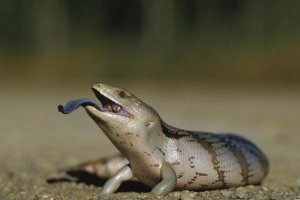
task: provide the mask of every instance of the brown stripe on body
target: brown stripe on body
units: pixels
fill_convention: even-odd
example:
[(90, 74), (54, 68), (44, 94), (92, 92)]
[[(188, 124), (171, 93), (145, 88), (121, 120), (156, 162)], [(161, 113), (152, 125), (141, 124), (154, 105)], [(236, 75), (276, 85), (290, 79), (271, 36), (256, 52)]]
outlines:
[(246, 158), (243, 152), (236, 146), (229, 141), (226, 141), (226, 145), (236, 158), (238, 163), (239, 163), (241, 170), (241, 176), (243, 177), (242, 182), (245, 182), (243, 183), (248, 184), (249, 178), (249, 166), (247, 162)]
[(185, 134), (180, 132), (180, 129), (175, 128), (170, 126), (167, 126), (162, 120), (161, 122), (161, 128), (162, 132), (165, 136), (169, 138), (178, 140), (179, 139), (183, 137), (187, 137), (191, 136), (189, 134)]
[[(247, 151), (251, 154), (255, 156), (259, 161), (261, 165), (264, 175), (265, 176), (267, 175), (269, 167), (268, 161), (264, 154), (263, 153), (255, 144), (248, 140), (239, 136), (238, 136), (231, 134), (224, 134), (225, 140), (230, 142), (235, 148), (239, 148), (234, 144), (236, 142), (242, 145), (243, 146), (247, 147)], [(240, 151), (242, 150), (238, 149), (241, 153), (244, 158), (246, 156)], [(248, 175), (248, 179), (250, 176), (251, 175)], [(248, 173), (249, 173), (249, 169), (248, 169)], [(247, 164), (248, 168), (249, 168), (249, 167)], [(246, 162), (246, 159), (245, 160)]]
[(211, 155), (211, 162), (213, 163), (213, 167), (215, 171), (216, 171), (218, 175), (218, 180), (216, 181), (220, 181), (222, 184), (224, 188), (226, 185), (225, 178), (225, 174), (224, 176), (225, 171), (220, 169), (219, 161), (218, 161), (216, 152), (213, 147), (211, 142), (209, 142), (204, 138), (200, 138), (196, 136), (194, 136), (198, 143), (200, 143), (203, 148)]

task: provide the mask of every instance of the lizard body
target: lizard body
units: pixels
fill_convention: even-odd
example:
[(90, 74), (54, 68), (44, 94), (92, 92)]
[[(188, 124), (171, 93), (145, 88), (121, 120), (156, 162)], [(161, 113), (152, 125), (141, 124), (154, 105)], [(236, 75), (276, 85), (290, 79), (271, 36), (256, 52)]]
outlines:
[[(72, 112), (79, 106), (83, 106), (88, 114), (97, 124), (126, 159), (122, 159), (122, 164), (114, 169), (115, 175), (110, 178), (104, 186), (103, 193), (114, 193), (122, 182), (130, 179), (135, 178), (152, 188), (152, 193), (157, 194), (166, 194), (174, 190), (197, 190), (222, 188), (252, 184), (259, 184), (267, 174), (268, 170), (268, 162), (266, 157), (258, 147), (248, 140), (242, 137), (231, 134), (219, 134), (197, 131), (190, 131), (179, 129), (169, 125), (162, 120), (157, 112), (137, 97), (125, 90), (104, 84), (101, 83), (91, 86), (99, 102), (85, 98), (71, 101), (65, 106), (60, 106), (59, 110), (66, 114)], [(96, 173), (101, 172), (93, 168)]]

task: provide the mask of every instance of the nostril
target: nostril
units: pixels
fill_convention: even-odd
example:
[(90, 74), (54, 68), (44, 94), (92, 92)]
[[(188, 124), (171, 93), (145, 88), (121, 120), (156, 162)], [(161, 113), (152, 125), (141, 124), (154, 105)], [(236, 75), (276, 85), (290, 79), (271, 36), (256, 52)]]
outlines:
[(103, 87), (101, 85), (100, 83), (96, 83), (91, 87), (97, 90), (98, 90)]
[(98, 89), (102, 88), (102, 84), (97, 82), (95, 83), (90, 87), (93, 88), (97, 90), (100, 90)]

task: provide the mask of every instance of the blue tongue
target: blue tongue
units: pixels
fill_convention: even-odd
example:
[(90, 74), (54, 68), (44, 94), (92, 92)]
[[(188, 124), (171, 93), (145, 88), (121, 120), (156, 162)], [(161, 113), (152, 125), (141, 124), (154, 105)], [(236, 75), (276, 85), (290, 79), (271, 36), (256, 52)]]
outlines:
[(72, 112), (78, 108), (80, 106), (85, 106), (90, 105), (95, 106), (99, 109), (101, 110), (102, 106), (101, 103), (93, 99), (87, 98), (79, 98), (81, 99), (71, 100), (68, 102), (67, 102), (65, 106), (61, 105), (58, 106), (58, 111), (64, 114), (68, 114)]

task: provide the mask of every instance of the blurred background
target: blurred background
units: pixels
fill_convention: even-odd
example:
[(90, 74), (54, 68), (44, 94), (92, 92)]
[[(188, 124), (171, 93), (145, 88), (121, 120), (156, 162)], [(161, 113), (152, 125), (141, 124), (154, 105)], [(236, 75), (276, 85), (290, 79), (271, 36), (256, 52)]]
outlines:
[[(293, 194), (300, 189), (300, 125), (299, 121), (300, 103), (300, 0), (294, 0), (136, 0), (92, 0), (88, 1), (72, 0), (1, 0), (0, 5), (0, 196), (10, 199), (44, 199), (44, 195), (58, 199), (65, 195), (81, 193), (80, 199), (88, 197), (100, 188), (89, 188), (85, 185), (71, 185), (76, 189), (66, 192), (71, 186), (67, 184), (62, 188), (45, 183), (48, 174), (60, 168), (100, 157), (111, 155), (117, 152), (113, 145), (81, 108), (69, 115), (63, 115), (57, 112), (57, 105), (65, 103), (69, 100), (81, 97), (94, 97), (89, 88), (91, 84), (100, 81), (119, 87), (128, 89), (157, 110), (165, 121), (177, 127), (193, 130), (199, 130), (215, 132), (232, 132), (249, 138), (265, 152), (270, 161), (270, 172), (263, 186), (268, 188), (262, 192), (277, 191), (281, 194)], [(76, 199), (74, 196), (65, 199)]]
[(0, 53), (1, 81), (8, 82), (26, 80), (26, 82), (43, 83), (71, 81), (76, 82), (86, 80), (127, 80), (131, 81), (160, 80), (196, 80), (224, 83), (230, 83), (299, 84), (300, 68), (300, 58), (299, 54), (300, 46), (300, 2), (296, 0), (262, 0), (215, 0), (211, 1), (199, 0), (147, 0), (143, 1), (135, 0), (94, 0), (90, 1), (66, 0), (37, 1), (33, 0), (11, 0), (0, 2)]

